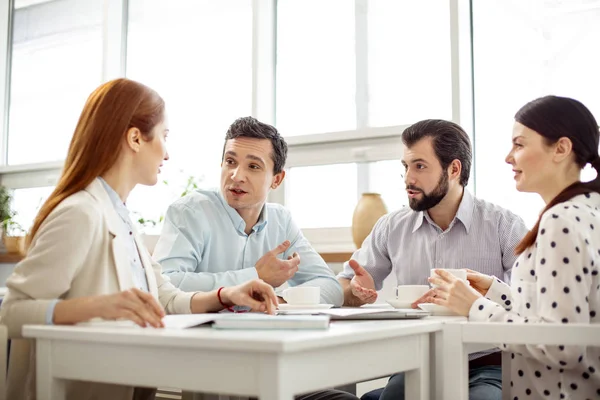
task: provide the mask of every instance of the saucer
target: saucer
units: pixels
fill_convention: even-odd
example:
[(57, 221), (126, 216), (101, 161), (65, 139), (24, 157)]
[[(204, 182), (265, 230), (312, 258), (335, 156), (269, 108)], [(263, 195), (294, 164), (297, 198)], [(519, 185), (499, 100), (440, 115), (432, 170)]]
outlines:
[(285, 304), (280, 304), (278, 305), (278, 309), (283, 311), (288, 310), (315, 310), (328, 309), (333, 307), (333, 304), (287, 304), (283, 303)]
[(412, 309), (412, 302), (409, 302), (401, 301), (395, 298), (390, 298), (385, 300), (395, 308), (400, 309)]
[(429, 312), (434, 316), (455, 316), (459, 315), (457, 314), (445, 307), (431, 303), (420, 303), (422, 304), (418, 304), (418, 307), (425, 311)]

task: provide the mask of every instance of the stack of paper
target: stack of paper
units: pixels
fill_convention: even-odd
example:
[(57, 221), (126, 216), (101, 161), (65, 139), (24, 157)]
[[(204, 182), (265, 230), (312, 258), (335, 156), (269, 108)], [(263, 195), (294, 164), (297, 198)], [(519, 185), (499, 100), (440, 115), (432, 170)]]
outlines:
[(409, 319), (422, 318), (430, 315), (430, 313), (422, 310), (412, 309), (397, 309), (383, 308), (379, 309), (375, 308), (355, 308), (350, 307), (346, 308), (342, 308), (322, 310), (314, 310), (310, 309), (300, 310), (278, 311), (278, 314), (293, 315), (298, 316), (304, 314), (319, 315), (328, 316), (332, 319), (339, 320), (351, 320), (374, 319)]

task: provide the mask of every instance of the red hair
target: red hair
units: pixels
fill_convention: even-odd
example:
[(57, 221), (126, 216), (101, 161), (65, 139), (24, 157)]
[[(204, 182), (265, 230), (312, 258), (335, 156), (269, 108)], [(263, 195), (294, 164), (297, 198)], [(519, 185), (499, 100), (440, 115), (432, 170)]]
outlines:
[(88, 98), (81, 114), (73, 135), (60, 179), (55, 188), (38, 213), (27, 239), (27, 247), (48, 216), (64, 199), (86, 188), (94, 179), (103, 174), (115, 164), (121, 154), (122, 142), (127, 131), (134, 126), (142, 132), (145, 140), (152, 140), (152, 129), (164, 119), (164, 101), (155, 91), (144, 85), (128, 79), (122, 78), (103, 83)]

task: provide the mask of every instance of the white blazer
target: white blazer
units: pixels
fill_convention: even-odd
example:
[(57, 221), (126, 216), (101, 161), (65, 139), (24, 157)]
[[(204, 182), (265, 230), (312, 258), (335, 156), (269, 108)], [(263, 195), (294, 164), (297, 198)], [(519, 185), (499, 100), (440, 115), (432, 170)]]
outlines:
[[(50, 213), (34, 237), (27, 255), (17, 266), (7, 281), (8, 293), (2, 303), (0, 314), (2, 324), (6, 325), (12, 341), (7, 384), (7, 398), (14, 400), (31, 400), (36, 398), (35, 387), (35, 342), (21, 337), (22, 326), (26, 324), (45, 324), (47, 309), (53, 299), (68, 299), (86, 296), (112, 294), (135, 287), (127, 250), (126, 233), (122, 227), (122, 222), (101, 182), (97, 178), (87, 188), (66, 198)], [(169, 314), (191, 312), (190, 304), (193, 293), (182, 292), (171, 284), (168, 277), (162, 275), (161, 266), (152, 260), (136, 232), (134, 232), (151, 294), (163, 305)], [(72, 400), (102, 399), (131, 400), (133, 393), (133, 387), (81, 382), (72, 382), (67, 385), (67, 399)]]

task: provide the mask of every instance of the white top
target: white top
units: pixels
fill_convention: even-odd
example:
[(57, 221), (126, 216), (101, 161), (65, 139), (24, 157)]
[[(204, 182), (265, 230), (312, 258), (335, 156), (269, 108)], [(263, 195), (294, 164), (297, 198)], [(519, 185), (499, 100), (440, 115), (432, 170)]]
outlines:
[[(579, 323), (600, 324), (600, 286), (598, 272), (600, 264), (600, 194), (592, 193), (575, 197), (569, 201), (552, 207), (542, 216), (536, 243), (520, 255), (512, 270), (511, 288), (499, 280), (494, 281), (485, 298), (478, 299), (471, 308), (469, 317), (470, 321), (482, 321), (516, 323)], [(600, 399), (600, 349), (576, 346), (524, 345), (502, 345), (502, 350), (511, 352), (511, 399)]]
[(176, 329), (130, 328), (120, 327), (116, 328), (104, 327), (57, 326), (33, 325), (25, 326), (23, 330), (24, 337), (31, 338), (95, 343), (93, 345), (112, 344), (131, 346), (156, 346), (174, 348), (232, 350), (250, 353), (286, 353), (347, 345), (351, 344), (355, 345), (374, 340), (437, 332), (441, 330), (445, 321), (460, 321), (464, 319), (460, 317), (429, 317), (418, 320), (339, 322), (332, 323), (329, 330), (300, 331), (296, 330), (267, 330), (258, 332), (254, 330), (238, 331), (225, 331), (208, 328)]

